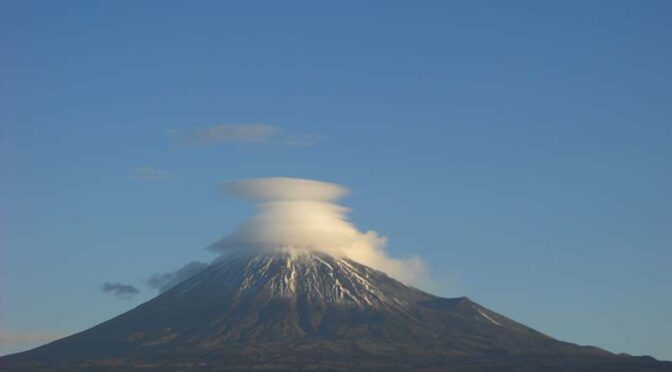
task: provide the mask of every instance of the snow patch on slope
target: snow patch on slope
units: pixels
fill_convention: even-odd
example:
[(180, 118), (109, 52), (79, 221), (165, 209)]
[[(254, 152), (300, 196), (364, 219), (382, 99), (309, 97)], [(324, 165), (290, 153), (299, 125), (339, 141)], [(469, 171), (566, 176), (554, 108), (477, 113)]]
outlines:
[(502, 324), (498, 322), (488, 315), (479, 309), (475, 307), (473, 308), (483, 317), (492, 323), (499, 326), (502, 326)]

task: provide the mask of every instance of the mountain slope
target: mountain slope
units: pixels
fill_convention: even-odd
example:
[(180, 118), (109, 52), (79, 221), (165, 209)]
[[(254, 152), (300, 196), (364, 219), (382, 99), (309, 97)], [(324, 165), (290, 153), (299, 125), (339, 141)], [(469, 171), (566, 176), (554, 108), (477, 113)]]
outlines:
[(594, 370), (662, 370), (671, 366), (646, 358), (617, 357), (603, 350), (560, 342), (464, 298), (447, 299), (434, 296), (403, 284), (382, 273), (350, 260), (319, 253), (271, 251), (259, 253), (238, 252), (216, 262), (206, 269), (168, 291), (130, 311), (90, 329), (27, 352), (0, 358), (0, 370), (78, 370), (90, 368), (112, 370), (186, 370), (198, 367), (208, 370), (227, 369), (292, 369), (313, 367), (320, 369), (376, 369), (481, 370), (498, 366), (499, 370), (546, 367)]

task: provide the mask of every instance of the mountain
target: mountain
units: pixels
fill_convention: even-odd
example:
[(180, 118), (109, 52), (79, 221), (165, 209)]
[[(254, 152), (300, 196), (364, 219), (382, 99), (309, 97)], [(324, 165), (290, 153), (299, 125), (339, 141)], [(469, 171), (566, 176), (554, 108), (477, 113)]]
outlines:
[(672, 371), (672, 363), (658, 361), (649, 357), (618, 356), (597, 348), (581, 346), (556, 340), (475, 303), (467, 298), (440, 298), (403, 284), (378, 271), (350, 260), (315, 252), (266, 251), (262, 252), (238, 252), (216, 261), (204, 270), (151, 300), (119, 316), (80, 333), (53, 342), (29, 351), (0, 358), (0, 371), (72, 371), (93, 370), (118, 371), (258, 370), (317, 370), (536, 371)]

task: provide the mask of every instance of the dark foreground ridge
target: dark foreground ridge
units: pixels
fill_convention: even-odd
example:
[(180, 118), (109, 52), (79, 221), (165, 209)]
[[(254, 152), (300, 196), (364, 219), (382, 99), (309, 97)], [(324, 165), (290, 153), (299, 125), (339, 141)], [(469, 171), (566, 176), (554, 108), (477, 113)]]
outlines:
[(0, 371), (192, 371), (275, 370), (488, 371), (672, 371), (672, 362), (661, 362), (649, 357), (635, 357), (612, 354), (598, 348), (581, 346), (556, 340), (481, 306), (465, 297), (448, 299), (434, 296), (403, 284), (382, 273), (352, 261), (319, 253), (265, 252), (256, 254), (239, 253), (220, 260), (172, 289), (121, 315), (85, 331), (28, 351), (0, 358)]

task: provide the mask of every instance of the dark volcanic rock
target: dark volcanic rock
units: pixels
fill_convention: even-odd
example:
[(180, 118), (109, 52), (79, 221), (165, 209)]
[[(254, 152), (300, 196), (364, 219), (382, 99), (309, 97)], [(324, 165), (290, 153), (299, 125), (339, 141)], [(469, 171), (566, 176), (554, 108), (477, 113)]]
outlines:
[(352, 261), (318, 253), (266, 252), (257, 254), (237, 253), (219, 261), (170, 290), (124, 314), (85, 331), (29, 351), (0, 358), (0, 371), (42, 370), (57, 371), (102, 370), (111, 371), (266, 370), (313, 370), (542, 371), (672, 371), (672, 364), (645, 357), (618, 356), (594, 347), (585, 347), (559, 341), (476, 304), (465, 297), (452, 299), (440, 298), (405, 285), (377, 271)]

